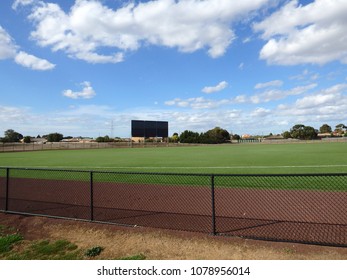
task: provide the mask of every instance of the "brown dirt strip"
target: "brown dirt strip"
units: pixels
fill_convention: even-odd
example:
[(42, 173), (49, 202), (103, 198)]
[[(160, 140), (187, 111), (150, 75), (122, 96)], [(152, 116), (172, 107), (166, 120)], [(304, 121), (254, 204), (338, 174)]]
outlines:
[[(265, 239), (328, 244), (347, 246), (347, 218), (346, 214), (347, 192), (327, 192), (317, 191), (240, 189), (232, 188), (216, 188), (215, 197), (216, 231), (223, 234)], [(121, 224), (212, 233), (211, 200), (211, 190), (207, 187), (185, 186), (167, 186), (143, 184), (132, 184), (101, 182), (94, 182), (94, 220)], [(83, 219), (91, 219), (90, 200), (90, 189), (89, 182), (11, 178), (9, 192), (9, 211)], [(0, 209), (5, 208), (3, 199), (0, 203)], [(0, 189), (0, 196), (4, 198), (4, 191)]]

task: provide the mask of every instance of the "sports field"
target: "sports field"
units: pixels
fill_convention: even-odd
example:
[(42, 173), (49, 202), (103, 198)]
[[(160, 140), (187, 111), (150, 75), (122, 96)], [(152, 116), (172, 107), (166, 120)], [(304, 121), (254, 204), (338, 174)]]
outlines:
[(250, 174), (327, 173), (347, 173), (347, 143), (304, 143), (302, 144), (240, 144), (182, 147), (152, 148), (95, 149), (87, 150), (57, 150), (26, 152), (0, 153), (0, 167), (6, 167), (45, 168), (118, 171), (180, 173)]
[[(241, 144), (154, 148), (129, 148), (82, 150), (57, 150), (29, 152), (5, 153), (0, 154), (1, 167), (29, 167), (27, 168), (0, 168), (0, 208), (19, 213), (26, 213), (121, 224), (221, 234), (273, 240), (289, 241), (342, 246), (346, 245), (346, 213), (347, 194), (346, 190), (347, 174), (347, 151), (345, 143), (304, 143), (300, 144)], [(94, 172), (86, 172), (82, 170), (94, 170)], [(214, 222), (211, 228), (212, 217)]]

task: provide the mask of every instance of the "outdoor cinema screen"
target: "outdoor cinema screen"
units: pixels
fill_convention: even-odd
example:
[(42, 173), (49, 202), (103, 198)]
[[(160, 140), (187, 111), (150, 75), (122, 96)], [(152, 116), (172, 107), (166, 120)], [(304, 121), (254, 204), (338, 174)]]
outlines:
[(131, 127), (131, 133), (132, 137), (147, 137), (145, 138), (152, 137), (168, 137), (168, 122), (164, 121), (154, 121), (136, 120), (132, 120)]

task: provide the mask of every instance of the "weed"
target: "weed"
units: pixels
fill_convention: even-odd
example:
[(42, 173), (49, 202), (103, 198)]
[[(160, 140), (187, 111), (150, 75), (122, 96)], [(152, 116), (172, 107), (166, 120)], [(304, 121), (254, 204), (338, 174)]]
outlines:
[(285, 248), (284, 247), (283, 252), (288, 254), (292, 254), (296, 253), (296, 250), (292, 248)]
[(86, 256), (90, 257), (94, 257), (100, 255), (100, 254), (104, 249), (103, 247), (97, 246), (95, 247), (93, 247), (87, 250), (85, 254)]
[(13, 244), (14, 244), (22, 240), (23, 238), (21, 235), (17, 234), (10, 234), (12, 235), (1, 236), (0, 239), (0, 254), (6, 253), (12, 250)]
[(7, 257), (8, 259), (27, 260), (73, 260), (80, 259), (80, 251), (76, 245), (69, 242), (65, 240), (60, 240), (53, 242), (46, 240), (42, 240), (33, 243), (23, 250), (21, 252), (12, 254)]

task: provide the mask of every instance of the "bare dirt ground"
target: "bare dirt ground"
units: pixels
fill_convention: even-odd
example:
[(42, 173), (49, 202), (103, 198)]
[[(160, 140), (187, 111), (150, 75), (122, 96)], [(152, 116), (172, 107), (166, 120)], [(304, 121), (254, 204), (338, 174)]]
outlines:
[(105, 248), (101, 255), (96, 259), (114, 259), (141, 254), (147, 259), (160, 260), (221, 260), (293, 260), (347, 260), (347, 248), (343, 248), (276, 242), (259, 241), (228, 237), (215, 237), (204, 234), (184, 232), (169, 230), (161, 230), (146, 228), (131, 228), (85, 222), (18, 215), (0, 213), (0, 224), (17, 228), (26, 240), (57, 240), (64, 239), (76, 244), (80, 249), (85, 249), (100, 245)]

